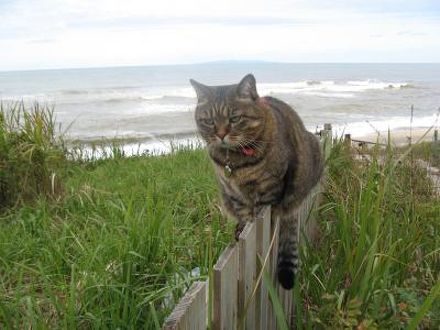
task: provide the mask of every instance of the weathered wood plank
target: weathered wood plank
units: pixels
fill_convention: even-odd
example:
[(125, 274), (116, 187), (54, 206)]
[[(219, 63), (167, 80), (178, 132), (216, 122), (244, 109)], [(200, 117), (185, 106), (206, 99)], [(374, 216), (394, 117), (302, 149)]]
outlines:
[[(271, 240), (275, 234), (274, 244), (271, 251), (270, 261), (270, 265), (269, 274), (271, 274), (273, 280), (273, 284), (276, 288), (277, 282), (276, 272), (277, 266), (278, 245), (279, 239), (279, 219), (271, 218)], [(268, 329), (276, 329), (277, 325), (275, 313), (273, 307), (271, 300), (269, 303), (268, 325)]]
[(298, 226), (298, 242), (302, 242), (303, 234), (308, 240), (312, 240), (316, 239), (316, 230), (317, 232), (316, 224), (313, 213), (313, 209), (315, 205), (320, 192), (320, 184), (317, 184), (310, 192), (306, 199), (303, 202), (300, 208), (297, 210), (296, 214), (299, 218), (298, 219), (299, 228)]
[[(261, 218), (257, 220), (257, 274), (260, 273), (262, 268), (259, 261), (260, 259), (262, 264), (269, 250), (270, 243), (271, 223), (271, 207), (266, 207)], [(269, 298), (267, 289), (261, 280), (256, 293), (256, 319), (255, 324), (257, 330), (264, 330), (268, 329)], [(266, 269), (270, 269), (270, 257), (266, 265)]]
[(325, 160), (329, 157), (331, 149), (332, 143), (332, 131), (331, 124), (325, 124), (324, 126), (324, 130), (322, 130), (320, 134), (321, 136), (321, 142), (320, 140), (322, 151), (323, 149), (323, 155)]
[(165, 321), (163, 329), (168, 330), (205, 330), (207, 327), (207, 304), (206, 300), (207, 294), (207, 282), (195, 282), (180, 301), (171, 314)]
[(213, 323), (212, 328), (218, 330), (237, 329), (238, 313), (238, 272), (239, 262), (238, 249), (235, 244), (231, 244), (222, 253), (214, 267), (213, 277), (214, 279), (213, 317)]
[(285, 317), (287, 321), (289, 328), (293, 328), (294, 315), (293, 294), (293, 290), (284, 290), (281, 285), (277, 282), (277, 290), (280, 301), (283, 307)]
[(245, 329), (255, 330), (255, 300), (250, 301), (249, 299), (252, 293), (257, 275), (256, 270), (257, 261), (256, 256), (256, 226), (255, 222), (248, 222), (239, 237), (238, 246), (239, 244), (239, 270), (238, 293), (238, 308), (240, 320), (244, 318)]

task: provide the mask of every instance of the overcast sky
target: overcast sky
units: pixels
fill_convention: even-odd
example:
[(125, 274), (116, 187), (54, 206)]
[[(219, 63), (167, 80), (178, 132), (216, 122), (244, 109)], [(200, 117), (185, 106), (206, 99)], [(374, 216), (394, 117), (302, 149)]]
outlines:
[(122, 1), (110, 0), (0, 0), (0, 70), (38, 69), (49, 68), (168, 64), (203, 62), (219, 60), (256, 60), (294, 62), (440, 62), (440, 0), (434, 0), (270, 0), (218, 0), (214, 1), (190, 0), (126, 0)]

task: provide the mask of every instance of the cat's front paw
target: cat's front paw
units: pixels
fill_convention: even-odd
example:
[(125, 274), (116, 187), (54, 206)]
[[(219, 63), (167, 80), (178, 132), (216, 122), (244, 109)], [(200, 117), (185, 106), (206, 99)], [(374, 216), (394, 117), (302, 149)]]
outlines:
[(255, 213), (255, 217), (256, 219), (260, 219), (264, 217), (266, 211), (267, 205), (262, 206), (256, 207), (254, 213)]
[(239, 239), (239, 237), (241, 233), (246, 225), (246, 222), (244, 221), (237, 223), (235, 230), (235, 240), (238, 241)]

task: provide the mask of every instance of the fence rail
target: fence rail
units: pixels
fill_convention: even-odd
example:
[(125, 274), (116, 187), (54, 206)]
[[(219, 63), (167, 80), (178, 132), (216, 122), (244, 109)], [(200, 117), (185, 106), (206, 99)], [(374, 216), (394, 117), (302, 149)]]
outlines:
[[(355, 139), (352, 138), (351, 134), (345, 134), (344, 137), (344, 142), (349, 145), (353, 143), (355, 143), (359, 145), (359, 146), (374, 145), (378, 145), (383, 147), (387, 147), (389, 143), (380, 143), (376, 141), (370, 141)], [(439, 131), (438, 129), (434, 129), (432, 137), (432, 142), (438, 143), (439, 139), (438, 140), (439, 135)], [(412, 141), (411, 137), (406, 137), (409, 139), (409, 143), (410, 145)]]
[[(275, 280), (278, 246), (278, 240), (279, 228), (278, 219), (271, 218), (270, 207), (267, 207), (260, 218), (247, 224), (240, 235), (238, 242), (232, 243), (223, 251), (213, 268), (211, 291), (208, 281), (194, 283), (177, 305), (171, 314), (165, 321), (163, 328), (168, 330), (175, 329), (190, 329), (205, 330), (211, 320), (210, 328), (231, 330), (236, 329), (262, 330), (271, 329), (277, 329), (277, 321), (268, 290), (262, 279), (263, 271), (270, 275), (283, 307), (285, 316), (289, 326), (293, 326), (294, 316), (293, 291), (284, 290)], [(312, 221), (311, 214), (322, 185), (318, 184), (308, 195), (295, 213), (300, 225), (297, 233), (309, 231)], [(321, 141), (325, 156), (329, 153), (331, 141), (331, 125), (326, 124), (325, 130), (321, 131)], [(209, 311), (209, 304), (212, 304), (212, 315), (208, 315)]]

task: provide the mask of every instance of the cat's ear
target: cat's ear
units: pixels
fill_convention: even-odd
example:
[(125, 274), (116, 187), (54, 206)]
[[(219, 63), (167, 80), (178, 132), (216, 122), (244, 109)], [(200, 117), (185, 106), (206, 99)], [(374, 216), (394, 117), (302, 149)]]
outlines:
[(253, 100), (253, 101), (257, 100), (259, 96), (258, 95), (256, 87), (256, 82), (255, 77), (251, 74), (247, 74), (241, 81), (238, 85), (237, 90), (239, 98), (244, 99)]
[(198, 100), (198, 103), (204, 103), (208, 101), (210, 94), (211, 96), (211, 91), (209, 87), (198, 82), (192, 79), (190, 79), (190, 82), (196, 92)]

